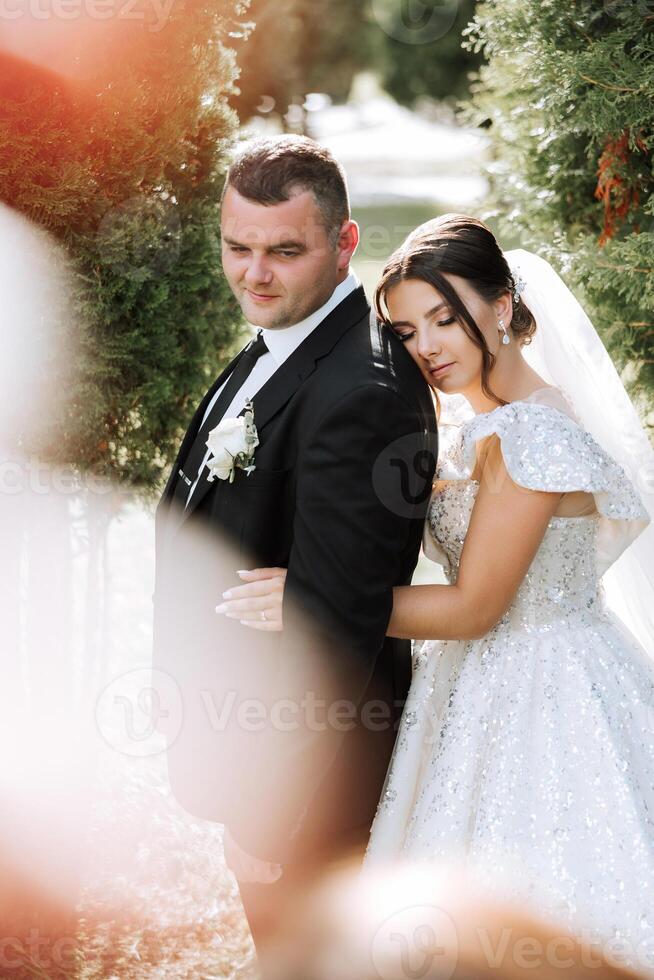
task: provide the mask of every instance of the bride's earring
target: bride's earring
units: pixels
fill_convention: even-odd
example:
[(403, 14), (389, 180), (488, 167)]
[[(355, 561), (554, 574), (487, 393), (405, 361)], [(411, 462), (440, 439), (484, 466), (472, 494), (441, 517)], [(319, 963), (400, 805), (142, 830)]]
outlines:
[(499, 319), (498, 323), (500, 328), (504, 334), (502, 340), (502, 344), (507, 345), (510, 343), (510, 338), (508, 334), (504, 319)]

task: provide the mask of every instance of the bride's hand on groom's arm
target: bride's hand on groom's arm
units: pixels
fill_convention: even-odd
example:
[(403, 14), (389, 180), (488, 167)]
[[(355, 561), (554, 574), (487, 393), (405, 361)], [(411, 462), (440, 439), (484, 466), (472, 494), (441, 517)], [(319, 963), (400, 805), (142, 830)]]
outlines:
[(283, 619), (282, 612), (284, 589), (287, 569), (275, 567), (241, 571), (237, 573), (246, 584), (228, 589), (223, 595), (221, 604), (216, 607), (216, 612), (230, 618), (239, 619), (243, 625), (262, 631), (283, 631)]

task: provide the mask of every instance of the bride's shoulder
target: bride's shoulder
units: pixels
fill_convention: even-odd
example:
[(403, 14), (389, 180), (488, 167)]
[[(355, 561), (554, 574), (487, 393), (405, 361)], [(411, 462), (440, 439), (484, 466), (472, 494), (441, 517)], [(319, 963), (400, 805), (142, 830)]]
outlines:
[(492, 445), (502, 445), (509, 452), (521, 442), (528, 441), (530, 450), (535, 447), (534, 434), (541, 440), (550, 441), (566, 420), (573, 417), (572, 407), (558, 389), (535, 392), (526, 399), (499, 406), (491, 411), (474, 415), (458, 407), (453, 412), (448, 402), (448, 411), (445, 420), (439, 421), (439, 452), (437, 478), (454, 480), (459, 479), (472, 479), (479, 469), (486, 454)]
[(578, 423), (579, 422), (572, 403), (566, 394), (561, 388), (554, 386), (546, 386), (538, 388), (534, 391), (526, 398), (522, 399), (523, 403), (544, 406), (554, 409), (568, 416)]
[(544, 439), (544, 433), (560, 430), (570, 432), (576, 429), (580, 434), (584, 433), (570, 401), (560, 389), (553, 387), (539, 389), (523, 399), (513, 401), (487, 412), (478, 414), (466, 420), (459, 428), (459, 438), (463, 441), (480, 441), (492, 436), (513, 435), (517, 437), (520, 433), (520, 425), (535, 426)]
[(529, 399), (515, 401), (469, 419), (461, 426), (455, 455), (462, 472), (472, 473), (483, 454), (484, 440), (490, 440), (499, 447), (508, 473), (514, 482), (528, 489), (567, 493), (577, 491), (594, 494), (600, 511), (606, 511), (607, 515), (633, 518), (645, 516), (642, 501), (624, 470), (579, 422), (570, 403), (558, 389), (545, 389), (534, 393)]

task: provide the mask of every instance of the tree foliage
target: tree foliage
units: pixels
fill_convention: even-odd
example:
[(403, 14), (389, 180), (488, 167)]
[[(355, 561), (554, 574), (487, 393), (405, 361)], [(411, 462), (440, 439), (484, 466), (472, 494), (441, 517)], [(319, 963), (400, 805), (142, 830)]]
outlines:
[(102, 65), (95, 77), (74, 83), (24, 64), (2, 72), (0, 111), (0, 192), (3, 201), (54, 235), (67, 249), (75, 269), (76, 345), (78, 357), (54, 440), (29, 447), (51, 463), (66, 463), (146, 489), (157, 485), (196, 404), (240, 330), (241, 319), (219, 268), (219, 203), (227, 151), (236, 133), (237, 119), (225, 101), (235, 78), (234, 56), (225, 43), (245, 10), (238, 0), (220, 5), (178, 0), (161, 31), (150, 31), (146, 22), (137, 26), (117, 65)]
[(468, 35), (469, 46), (485, 54), (489, 62), (480, 69), (468, 115), (475, 123), (486, 125), (493, 138), (495, 158), (490, 168), (497, 213), (502, 215), (507, 234), (548, 255), (582, 297), (608, 348), (635, 393), (651, 399), (654, 389), (654, 170), (654, 6), (651, 0), (545, 0), (541, 3), (525, 3), (520, 0), (482, 0)]
[(367, 70), (378, 74), (383, 87), (402, 104), (412, 105), (423, 95), (433, 99), (454, 98), (467, 93), (468, 72), (479, 64), (479, 56), (462, 48), (462, 31), (472, 16), (475, 0), (429, 0), (416, 4), (384, 0), (252, 0), (249, 15), (250, 26), (237, 45), (237, 58), (241, 72), (232, 102), (242, 121), (274, 111), (290, 129), (301, 116), (299, 112), (287, 117), (289, 106), (301, 106), (310, 92), (325, 93), (338, 103), (346, 100), (356, 73)]
[(420, 15), (410, 19), (411, 4), (399, 3), (395, 0), (374, 0), (385, 39), (380, 52), (380, 73), (383, 86), (399, 103), (410, 106), (423, 97), (436, 100), (462, 98), (468, 94), (470, 73), (478, 67), (480, 60), (479, 53), (462, 47), (462, 33), (472, 18), (476, 0), (435, 0), (431, 3), (416, 5)]
[(287, 117), (290, 105), (302, 106), (308, 93), (325, 92), (337, 102), (347, 99), (354, 76), (374, 63), (373, 52), (376, 33), (370, 20), (366, 0), (252, 0), (248, 18), (250, 28), (243, 32), (236, 49), (240, 74), (237, 84), (238, 93), (230, 100), (243, 123), (256, 114), (266, 115), (271, 112), (280, 117), (287, 128), (299, 128), (297, 121), (302, 115)]

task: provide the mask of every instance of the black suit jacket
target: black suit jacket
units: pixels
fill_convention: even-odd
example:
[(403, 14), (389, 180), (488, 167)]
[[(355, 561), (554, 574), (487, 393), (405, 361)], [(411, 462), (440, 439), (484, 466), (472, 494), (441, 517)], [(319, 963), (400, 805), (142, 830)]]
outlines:
[[(386, 638), (394, 585), (409, 584), (417, 560), (437, 455), (436, 422), (431, 391), (399, 340), (372, 317), (362, 287), (343, 300), (283, 364), (252, 400), (259, 441), (252, 474), (237, 471), (234, 482), (205, 480), (198, 485), (185, 515), (175, 511), (173, 500), (177, 469), (183, 465), (211, 396), (239, 360), (232, 361), (203, 399), (184, 439), (156, 515), (155, 666), (171, 674), (183, 697), (183, 720), (170, 732), (169, 771), (176, 798), (194, 814), (228, 824), (239, 844), (258, 856), (286, 861), (308, 849), (324, 849), (371, 823), (379, 797), (411, 674), (410, 643)], [(213, 612), (224, 589), (239, 582), (234, 570), (259, 566), (287, 567), (283, 633), (254, 632)]]

